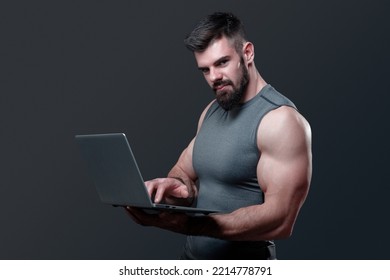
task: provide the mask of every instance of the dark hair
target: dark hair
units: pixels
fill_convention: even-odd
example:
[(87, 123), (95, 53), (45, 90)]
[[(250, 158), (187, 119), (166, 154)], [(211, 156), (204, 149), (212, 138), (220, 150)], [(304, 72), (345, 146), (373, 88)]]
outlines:
[(188, 49), (194, 52), (201, 52), (205, 50), (214, 39), (219, 39), (223, 36), (233, 40), (236, 51), (240, 52), (243, 44), (246, 40), (246, 36), (243, 24), (238, 18), (231, 13), (226, 13), (216, 12), (206, 17), (200, 21), (189, 35), (185, 38), (184, 43)]

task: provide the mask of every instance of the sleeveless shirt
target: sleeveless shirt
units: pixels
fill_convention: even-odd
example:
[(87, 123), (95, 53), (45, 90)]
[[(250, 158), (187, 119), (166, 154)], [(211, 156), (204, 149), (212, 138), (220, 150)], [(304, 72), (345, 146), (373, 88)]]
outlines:
[[(260, 155), (257, 144), (257, 131), (262, 118), (269, 112), (281, 106), (288, 106), (296, 108), (292, 102), (268, 84), (262, 88), (260, 92), (250, 100), (229, 111), (224, 110), (216, 101), (210, 107), (206, 114), (194, 144), (193, 155), (193, 165), (199, 180), (199, 191), (197, 201), (197, 208), (215, 208), (228, 213), (242, 207), (263, 203), (264, 197), (258, 182), (256, 169), (259, 161)], [(202, 236), (188, 236), (182, 258), (191, 259), (261, 259), (270, 258), (267, 247), (274, 246), (273, 241), (228, 241)]]

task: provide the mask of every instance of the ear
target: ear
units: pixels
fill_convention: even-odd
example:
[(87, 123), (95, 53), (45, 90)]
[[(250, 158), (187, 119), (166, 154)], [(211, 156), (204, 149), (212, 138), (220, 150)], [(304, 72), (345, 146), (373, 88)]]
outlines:
[(245, 42), (243, 46), (243, 56), (246, 63), (247, 64), (253, 63), (255, 54), (254, 51), (254, 45), (250, 42)]

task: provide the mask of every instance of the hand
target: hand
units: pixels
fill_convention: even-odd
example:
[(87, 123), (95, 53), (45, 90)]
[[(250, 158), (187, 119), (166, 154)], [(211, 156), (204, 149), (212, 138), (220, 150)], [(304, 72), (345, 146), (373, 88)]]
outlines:
[(186, 204), (191, 204), (194, 195), (189, 193), (189, 188), (178, 179), (174, 178), (157, 178), (157, 179), (146, 181), (145, 184), (150, 197), (154, 197), (154, 202), (157, 203), (164, 201), (164, 203), (177, 205)]
[(181, 213), (174, 213), (166, 211), (163, 211), (157, 214), (149, 214), (145, 213), (142, 209), (131, 207), (126, 207), (125, 209), (130, 217), (137, 223), (143, 226), (152, 226), (157, 227), (171, 231), (184, 234), (189, 234), (190, 217), (185, 214)]

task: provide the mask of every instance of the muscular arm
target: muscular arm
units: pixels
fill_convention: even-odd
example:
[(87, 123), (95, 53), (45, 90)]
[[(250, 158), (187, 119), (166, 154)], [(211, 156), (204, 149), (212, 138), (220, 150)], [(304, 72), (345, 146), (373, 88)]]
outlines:
[(221, 215), (214, 215), (194, 220), (191, 230), (193, 234), (207, 235), (230, 240), (265, 240), (285, 238), (291, 235), (296, 218), (305, 199), (310, 185), (312, 164), (311, 159), (311, 133), (309, 125), (303, 117), (291, 108), (282, 107), (265, 115), (258, 131), (258, 146), (261, 152), (261, 156), (257, 168), (258, 181), (264, 193), (264, 204), (241, 208), (229, 214)]

